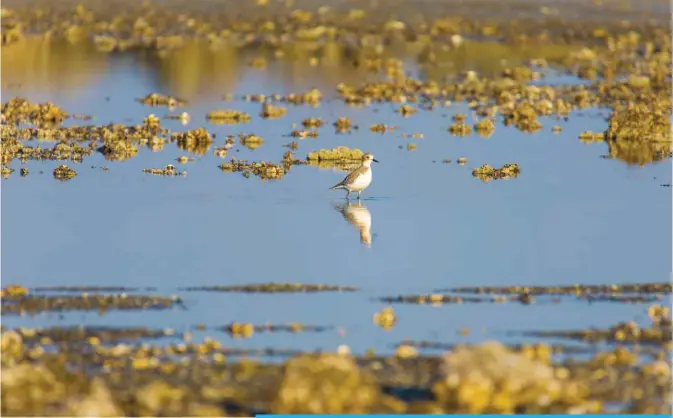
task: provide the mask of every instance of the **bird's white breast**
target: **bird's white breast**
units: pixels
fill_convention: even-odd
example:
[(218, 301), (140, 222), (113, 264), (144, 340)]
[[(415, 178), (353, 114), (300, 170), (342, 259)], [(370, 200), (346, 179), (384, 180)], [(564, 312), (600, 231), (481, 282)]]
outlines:
[(372, 180), (372, 171), (373, 170), (369, 169), (355, 179), (352, 184), (349, 185), (349, 191), (361, 191), (368, 187)]

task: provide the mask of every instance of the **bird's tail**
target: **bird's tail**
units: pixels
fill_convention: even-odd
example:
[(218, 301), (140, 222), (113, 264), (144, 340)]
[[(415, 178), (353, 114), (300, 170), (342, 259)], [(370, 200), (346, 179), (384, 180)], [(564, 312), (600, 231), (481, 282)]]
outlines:
[(331, 187), (330, 186), (330, 190), (338, 189), (342, 189), (344, 188), (343, 184), (340, 183), (335, 185)]

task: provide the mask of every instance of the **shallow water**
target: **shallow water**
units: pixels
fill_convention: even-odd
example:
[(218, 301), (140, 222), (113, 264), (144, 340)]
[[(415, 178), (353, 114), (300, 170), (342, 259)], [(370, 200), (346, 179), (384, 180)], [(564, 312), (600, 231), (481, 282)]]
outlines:
[[(600, 157), (608, 152), (606, 144), (582, 144), (577, 138), (582, 131), (604, 131), (608, 111), (596, 109), (572, 115), (569, 122), (542, 120), (545, 129), (532, 135), (498, 124), (491, 138), (451, 136), (446, 130), (454, 113), (469, 113), (463, 104), (418, 113), (405, 119), (389, 104), (356, 110), (326, 99), (319, 108), (289, 106), (286, 117), (266, 121), (257, 116), (262, 105), (239, 100), (224, 102), (223, 94), (287, 93), (316, 87), (330, 95), (337, 83), (364, 81), (366, 74), (333, 66), (327, 69), (285, 64), (263, 70), (250, 69), (244, 58), (223, 54), (208, 58), (183, 56), (160, 61), (143, 56), (72, 55), (65, 64), (44, 52), (35, 55), (35, 65), (21, 66), (3, 61), (3, 101), (17, 94), (34, 101), (51, 100), (69, 112), (94, 115), (93, 123), (139, 123), (149, 114), (177, 113), (164, 108), (148, 108), (133, 100), (154, 91), (188, 99), (191, 121), (185, 128), (176, 121), (161, 121), (173, 131), (206, 127), (216, 135), (214, 146), (223, 145), (226, 134), (256, 133), (265, 143), (253, 151), (239, 145), (233, 155), (240, 159), (280, 161), (293, 126), (307, 117), (320, 117), (330, 123), (344, 115), (361, 128), (348, 135), (336, 134), (330, 124), (320, 129), (318, 139), (299, 140), (298, 157), (318, 149), (343, 145), (373, 152), (381, 163), (374, 166), (374, 181), (357, 210), (361, 219), (371, 219), (372, 247), (362, 244), (359, 231), (334, 206), (344, 205), (343, 192), (328, 190), (344, 173), (307, 166), (296, 167), (280, 181), (262, 181), (217, 169), (222, 160), (209, 152), (186, 165), (187, 177), (166, 178), (143, 175), (142, 168), (161, 167), (188, 153), (169, 143), (160, 153), (142, 149), (137, 157), (121, 163), (107, 162), (100, 153), (75, 166), (79, 176), (62, 184), (50, 175), (59, 162), (27, 163), (31, 175), (2, 181), (2, 280), (27, 286), (86, 285), (155, 286), (161, 294), (178, 294), (186, 300), (186, 311), (51, 315), (34, 318), (2, 318), (6, 326), (64, 325), (75, 324), (170, 327), (183, 331), (200, 323), (213, 328), (233, 322), (272, 323), (298, 322), (344, 328), (319, 334), (263, 334), (247, 340), (232, 340), (222, 332), (194, 332), (197, 338), (205, 334), (220, 336), (226, 346), (330, 349), (345, 343), (357, 353), (370, 347), (385, 353), (403, 339), (474, 343), (493, 338), (515, 343), (524, 340), (509, 331), (571, 329), (608, 326), (631, 319), (646, 323), (646, 304), (586, 303), (564, 299), (558, 304), (463, 304), (438, 307), (395, 305), (399, 323), (389, 332), (376, 327), (370, 318), (386, 304), (371, 299), (405, 293), (429, 293), (441, 288), (477, 285), (559, 285), (667, 281), (671, 270), (671, 193), (659, 185), (671, 182), (670, 162), (635, 167)], [(361, 292), (281, 295), (193, 292), (180, 292), (181, 286), (254, 284), (274, 281), (358, 286)], [(514, 162), (522, 166), (519, 178), (482, 183), (471, 175), (472, 169), (485, 163), (496, 166)], [(204, 117), (208, 111), (227, 108), (246, 111), (254, 117), (249, 125), (209, 126)], [(368, 132), (374, 122), (400, 126), (399, 131), (382, 135)], [(399, 139), (398, 133), (423, 133), (424, 139)], [(560, 135), (550, 132), (554, 123), (564, 127)], [(407, 152), (406, 143), (415, 141), (418, 150)], [(461, 156), (469, 159), (463, 167), (454, 162)], [(470, 336), (459, 336), (457, 330), (471, 329)]]

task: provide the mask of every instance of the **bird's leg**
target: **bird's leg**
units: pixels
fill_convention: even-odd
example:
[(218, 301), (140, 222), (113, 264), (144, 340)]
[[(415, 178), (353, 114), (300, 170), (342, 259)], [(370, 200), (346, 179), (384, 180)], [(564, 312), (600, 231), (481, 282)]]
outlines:
[(361, 191), (358, 191), (358, 195), (357, 199), (360, 200), (361, 196), (360, 197)]
[(351, 192), (348, 190), (347, 189), (346, 200), (349, 200), (349, 197)]

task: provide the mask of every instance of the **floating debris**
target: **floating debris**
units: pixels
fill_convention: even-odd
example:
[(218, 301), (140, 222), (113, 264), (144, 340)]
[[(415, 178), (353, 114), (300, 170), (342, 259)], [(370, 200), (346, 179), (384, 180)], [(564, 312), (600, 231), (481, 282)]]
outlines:
[(292, 142), (285, 144), (283, 144), (283, 146), (289, 148), (294, 151), (295, 150), (297, 149), (299, 145), (296, 141), (292, 141)]
[(542, 125), (537, 118), (538, 115), (537, 111), (533, 105), (527, 102), (521, 102), (513, 105), (513, 107), (509, 110), (504, 110), (505, 121), (505, 125), (509, 126), (513, 124), (518, 129), (526, 133), (534, 133), (542, 129)]
[(319, 118), (307, 118), (302, 121), (302, 125), (306, 128), (320, 128), (325, 125), (325, 122)]
[(373, 315), (373, 320), (374, 324), (386, 330), (389, 330), (393, 328), (397, 321), (396, 315), (392, 307), (387, 307), (378, 312)]
[(471, 134), (472, 132), (472, 128), (471, 126), (464, 123), (456, 123), (458, 124), (454, 124), (449, 127), (449, 131), (452, 135), (459, 136), (466, 136)]
[(155, 134), (159, 133), (161, 128), (160, 123), (160, 119), (153, 114), (149, 114), (143, 121), (144, 128), (149, 132)]
[(464, 124), (467, 118), (467, 115), (461, 113), (457, 113), (452, 116), (452, 120), (456, 123), (459, 124)]
[(649, 307), (647, 311), (648, 317), (652, 320), (653, 324), (659, 326), (667, 324), (670, 326), (671, 320), (671, 311), (670, 307), (665, 307), (659, 304), (654, 304)]
[(419, 110), (408, 105), (404, 105), (397, 109), (397, 112), (401, 114), (404, 117), (408, 117), (412, 115), (418, 111)]
[(231, 173), (236, 172), (241, 172), (245, 177), (249, 177), (250, 173), (254, 174), (264, 180), (276, 180), (282, 178), (289, 170), (290, 166), (286, 164), (276, 164), (269, 162), (262, 161), (258, 162), (248, 162), (244, 160), (240, 160), (232, 159), (231, 162), (221, 164), (219, 167), (223, 172)]
[(180, 133), (174, 133), (170, 136), (172, 141), (176, 141), (179, 148), (199, 155), (205, 155), (212, 144), (213, 140), (212, 136), (204, 127)]
[(235, 110), (215, 110), (217, 111), (212, 111), (207, 114), (207, 118), (210, 123), (217, 124), (235, 124), (246, 123), (250, 121), (251, 119), (249, 114)]
[(29, 291), (28, 289), (24, 287), (19, 285), (12, 284), (7, 286), (1, 290), (1, 295), (4, 299), (4, 297), (8, 297), (12, 298), (25, 296), (28, 295)]
[(499, 179), (505, 179), (516, 178), (520, 172), (520, 167), (516, 164), (506, 164), (502, 167), (498, 169), (493, 168), (487, 164), (485, 164), (480, 167), (473, 170), (472, 175), (478, 178), (484, 182)]
[(351, 120), (345, 117), (340, 117), (335, 123), (334, 121), (334, 125), (338, 133), (342, 133), (350, 131), (352, 128), (352, 124)]
[(276, 324), (276, 325), (269, 323), (262, 325), (255, 325), (247, 323), (241, 323), (235, 322), (222, 328), (233, 337), (238, 338), (249, 338), (256, 333), (265, 333), (288, 332), (292, 333), (309, 332), (323, 332), (334, 329), (334, 327), (326, 326), (321, 326), (305, 325), (300, 323), (282, 324)]
[(490, 119), (482, 119), (474, 125), (474, 129), (480, 136), (485, 137), (489, 137), (495, 131), (495, 126), (494, 122)]
[(269, 102), (265, 102), (262, 107), (262, 112), (261, 110), (260, 116), (266, 119), (274, 119), (283, 117), (287, 113), (287, 109), (283, 107), (279, 106), (275, 106)]
[(248, 148), (252, 150), (259, 148), (263, 144), (264, 140), (261, 138), (253, 134), (239, 134), (240, 143)]
[(599, 133), (588, 131), (583, 131), (579, 136), (580, 141), (584, 143), (603, 142), (604, 142), (606, 138), (604, 132)]
[(226, 332), (230, 333), (234, 338), (250, 338), (253, 334), (255, 330), (253, 325), (248, 323), (234, 323), (229, 326), (224, 328)]
[(161, 176), (169, 176), (167, 177), (176, 176), (185, 176), (187, 172), (183, 171), (181, 172), (177, 170), (175, 166), (168, 164), (163, 169), (159, 168), (148, 168), (142, 169), (143, 173)]
[(297, 94), (291, 93), (286, 96), (281, 98), (281, 101), (289, 103), (296, 105), (300, 105), (305, 104), (315, 107), (319, 106), (322, 100), (322, 94), (318, 89), (313, 89), (301, 94)]
[(73, 179), (77, 174), (75, 171), (66, 165), (60, 165), (60, 166), (55, 169), (54, 168), (53, 174), (54, 178), (61, 181), (65, 181)]
[(11, 174), (15, 171), (13, 168), (3, 166), (0, 173), (4, 179), (5, 179), (9, 178)]
[(187, 103), (185, 100), (156, 93), (151, 93), (145, 97), (137, 100), (145, 105), (154, 107), (161, 106), (165, 106), (171, 108), (181, 107), (186, 105)]
[(138, 153), (138, 146), (131, 140), (121, 137), (111, 137), (103, 140), (103, 145), (97, 149), (108, 161), (123, 161), (133, 157)]
[(181, 164), (186, 164), (189, 162), (195, 161), (194, 160), (194, 158), (189, 157), (185, 156), (181, 156), (177, 158), (176, 157), (176, 161)]
[(189, 114), (187, 112), (183, 112), (178, 115), (168, 115), (164, 116), (164, 119), (173, 120), (178, 120), (184, 125), (185, 125), (189, 122), (191, 118)]
[(311, 138), (316, 138), (318, 137), (318, 133), (317, 131), (305, 130), (295, 130), (290, 133), (290, 136), (296, 138), (304, 139)]

